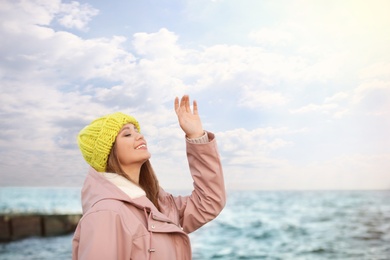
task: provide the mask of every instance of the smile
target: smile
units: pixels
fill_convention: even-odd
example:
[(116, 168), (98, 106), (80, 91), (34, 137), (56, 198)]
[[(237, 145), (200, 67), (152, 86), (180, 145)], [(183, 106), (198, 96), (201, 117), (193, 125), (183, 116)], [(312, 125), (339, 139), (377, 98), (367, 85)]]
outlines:
[(146, 145), (144, 144), (142, 144), (138, 146), (135, 148), (137, 150), (142, 148), (146, 148)]

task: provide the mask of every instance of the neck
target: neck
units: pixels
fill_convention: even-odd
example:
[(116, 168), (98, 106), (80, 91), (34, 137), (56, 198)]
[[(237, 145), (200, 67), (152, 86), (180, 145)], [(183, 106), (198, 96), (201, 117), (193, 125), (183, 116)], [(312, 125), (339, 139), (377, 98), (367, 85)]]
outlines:
[(139, 182), (140, 170), (142, 165), (136, 165), (132, 164), (134, 165), (124, 166), (122, 164), (122, 169), (126, 175), (127, 175), (129, 179), (133, 181), (134, 183), (139, 184)]

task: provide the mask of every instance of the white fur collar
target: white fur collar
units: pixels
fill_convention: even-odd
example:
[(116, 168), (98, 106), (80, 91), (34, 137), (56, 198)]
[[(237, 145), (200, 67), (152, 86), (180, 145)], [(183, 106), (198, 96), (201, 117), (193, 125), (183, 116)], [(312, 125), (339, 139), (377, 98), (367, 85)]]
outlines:
[(124, 192), (131, 198), (133, 199), (141, 197), (146, 195), (145, 191), (140, 187), (119, 174), (104, 172), (100, 174), (107, 179), (109, 181), (115, 185)]

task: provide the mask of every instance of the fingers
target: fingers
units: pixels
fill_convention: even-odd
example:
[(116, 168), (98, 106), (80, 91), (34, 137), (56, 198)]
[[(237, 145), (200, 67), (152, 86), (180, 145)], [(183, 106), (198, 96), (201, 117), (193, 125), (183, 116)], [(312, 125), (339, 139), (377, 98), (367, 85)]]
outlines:
[(184, 110), (182, 111), (191, 112), (190, 107), (189, 101), (189, 97), (188, 95), (184, 95), (181, 100), (180, 104), (180, 108)]
[(174, 101), (174, 107), (176, 114), (178, 113), (179, 105), (179, 99), (177, 96)]
[[(190, 105), (190, 99), (188, 95), (183, 95), (179, 103), (179, 99), (177, 96), (174, 101), (174, 106), (176, 113), (183, 112), (185, 112), (192, 113)], [(198, 114), (198, 108), (197, 103), (194, 99), (193, 104), (193, 114)]]
[(198, 108), (196, 100), (194, 100), (193, 103), (193, 111), (194, 115), (198, 115)]

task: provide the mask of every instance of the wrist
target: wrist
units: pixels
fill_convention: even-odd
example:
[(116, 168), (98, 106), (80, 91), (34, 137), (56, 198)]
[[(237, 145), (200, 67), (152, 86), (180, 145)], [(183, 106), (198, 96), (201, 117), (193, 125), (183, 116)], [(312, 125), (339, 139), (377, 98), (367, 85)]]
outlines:
[(209, 141), (208, 135), (206, 131), (203, 132), (205, 133), (201, 136), (196, 138), (188, 138), (188, 136), (186, 136), (187, 141), (190, 143), (199, 144), (204, 143), (208, 143)]
[(192, 134), (186, 134), (187, 139), (195, 139), (203, 137), (206, 133), (207, 132), (203, 131), (198, 133)]

